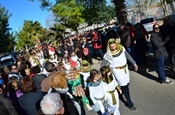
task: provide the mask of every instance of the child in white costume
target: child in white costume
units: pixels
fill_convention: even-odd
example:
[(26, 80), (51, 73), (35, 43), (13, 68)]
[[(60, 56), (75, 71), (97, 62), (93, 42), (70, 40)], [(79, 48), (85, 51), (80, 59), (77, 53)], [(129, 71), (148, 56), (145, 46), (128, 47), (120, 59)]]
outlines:
[(104, 84), (101, 80), (101, 76), (98, 70), (94, 69), (92, 69), (90, 73), (89, 81), (88, 85), (89, 93), (91, 99), (94, 105), (94, 109), (98, 114), (99, 115), (108, 115), (108, 111), (107, 98), (107, 90), (106, 92)]
[(118, 84), (115, 79), (111, 72), (110, 68), (108, 66), (104, 66), (100, 68), (100, 71), (102, 75), (102, 80), (105, 86), (105, 88), (107, 91), (107, 102), (109, 106), (108, 107), (108, 112), (114, 115), (120, 115), (119, 106), (119, 99), (118, 90), (121, 95), (122, 92), (119, 85)]

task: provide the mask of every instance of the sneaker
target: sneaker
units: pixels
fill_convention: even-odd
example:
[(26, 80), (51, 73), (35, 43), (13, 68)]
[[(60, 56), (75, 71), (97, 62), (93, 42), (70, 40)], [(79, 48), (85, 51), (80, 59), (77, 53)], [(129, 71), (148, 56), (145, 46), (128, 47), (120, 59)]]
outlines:
[(173, 82), (174, 81), (167, 80), (166, 81), (162, 81), (162, 84), (172, 84)]
[(138, 111), (135, 106), (133, 106), (129, 109), (132, 111), (137, 112)]

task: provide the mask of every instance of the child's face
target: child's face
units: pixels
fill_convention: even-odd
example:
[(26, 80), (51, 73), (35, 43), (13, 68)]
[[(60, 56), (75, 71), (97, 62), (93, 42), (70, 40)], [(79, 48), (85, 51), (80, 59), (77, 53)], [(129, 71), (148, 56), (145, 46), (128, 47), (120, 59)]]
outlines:
[(15, 90), (19, 89), (18, 88), (18, 86), (17, 82), (13, 82), (12, 85)]
[(26, 75), (30, 76), (30, 69), (25, 69), (25, 71)]
[(97, 82), (100, 78), (101, 80), (102, 75), (101, 77), (101, 74), (98, 74), (94, 77), (93, 82)]

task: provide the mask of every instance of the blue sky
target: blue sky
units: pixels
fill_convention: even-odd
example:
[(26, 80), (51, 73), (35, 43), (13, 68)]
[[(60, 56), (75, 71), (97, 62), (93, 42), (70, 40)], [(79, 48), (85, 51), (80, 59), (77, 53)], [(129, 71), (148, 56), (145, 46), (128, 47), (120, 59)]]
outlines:
[(28, 20), (39, 21), (43, 27), (46, 27), (46, 21), (51, 13), (45, 10), (43, 12), (40, 8), (40, 3), (36, 1), (37, 2), (32, 2), (28, 0), (0, 0), (0, 5), (6, 7), (4, 8), (10, 12), (8, 13), (13, 15), (9, 18), (9, 27), (12, 28), (12, 31), (18, 31), (21, 26), (22, 28), (22, 26), (24, 22), (24, 20)]

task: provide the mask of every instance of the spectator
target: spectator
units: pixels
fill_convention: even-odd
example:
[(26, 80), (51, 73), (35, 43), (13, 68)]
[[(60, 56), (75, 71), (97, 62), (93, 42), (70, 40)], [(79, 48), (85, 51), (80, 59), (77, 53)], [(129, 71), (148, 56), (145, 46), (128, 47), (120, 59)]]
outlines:
[(49, 75), (55, 71), (55, 67), (53, 63), (51, 62), (46, 62), (45, 66), (44, 64), (45, 68), (45, 69), (47, 73), (47, 77), (44, 79), (43, 80), (41, 83), (41, 91), (46, 92), (48, 92), (50, 88), (50, 81), (52, 77), (53, 76)]
[(43, 80), (44, 79), (47, 77), (45, 74), (41, 73), (40, 67), (38, 66), (36, 66), (32, 68), (32, 73), (35, 75), (32, 77), (32, 81), (34, 85), (36, 91), (41, 91), (41, 83)]
[(162, 84), (172, 84), (173, 82), (167, 79), (167, 77), (165, 75), (165, 69), (164, 71), (165, 63), (164, 65), (165, 61), (165, 58), (169, 57), (168, 56), (168, 54), (165, 48), (165, 44), (170, 40), (169, 36), (166, 37), (164, 41), (163, 38), (163, 37), (160, 32), (160, 28), (158, 24), (154, 24), (153, 27), (153, 33), (151, 35), (150, 39), (152, 44), (152, 48), (154, 53), (155, 59), (156, 57), (157, 71), (159, 79)]
[(131, 36), (131, 32), (125, 25), (121, 25), (120, 27), (121, 33), (120, 37), (121, 39), (121, 43), (125, 48), (127, 51), (131, 56), (135, 61), (136, 59), (134, 50), (134, 46), (133, 42), (134, 44), (133, 40), (134, 42), (132, 35)]
[(49, 93), (51, 94), (46, 94), (43, 98), (40, 103), (41, 111), (44, 115), (52, 114), (53, 115), (64, 115), (64, 110), (63, 103), (62, 101), (59, 93)]
[(101, 61), (103, 58), (102, 44), (101, 38), (99, 34), (95, 31), (92, 31), (92, 40), (93, 44), (94, 52), (95, 57), (97, 57), (97, 52), (100, 56)]
[(9, 82), (7, 86), (7, 96), (12, 102), (12, 103), (16, 110), (19, 114), (20, 115), (25, 115), (26, 113), (25, 112), (21, 107), (18, 100), (20, 96), (24, 95), (23, 94), (20, 89), (19, 86), (19, 84), (17, 80), (13, 80), (9, 81)]
[(23, 79), (22, 77), (21, 84), (21, 89), (22, 93), (24, 93), (19, 99), (20, 106), (21, 106), (23, 110), (28, 114), (26, 115), (37, 115), (38, 110), (40, 109), (40, 105), (39, 105), (42, 98), (44, 97), (45, 93), (44, 93), (40, 91), (35, 92), (34, 90), (34, 86), (31, 79), (28, 77), (24, 77)]
[(12, 79), (12, 77), (16, 77), (19, 83), (20, 81), (22, 78), (22, 77), (19, 72), (18, 68), (15, 64), (11, 66), (10, 71), (8, 76), (8, 80)]
[[(6, 113), (8, 113), (9, 112), (9, 115), (18, 115), (18, 113), (16, 111), (14, 107), (12, 104), (11, 100), (5, 97), (4, 94), (5, 92), (4, 92), (4, 87), (2, 85), (0, 85), (0, 101), (1, 103), (0, 103), (0, 107), (3, 107), (4, 104), (4, 108), (6, 108)], [(9, 111), (7, 112), (7, 110)], [(3, 113), (2, 115), (4, 115)], [(2, 109), (4, 109), (2, 108)], [(7, 115), (8, 115), (8, 114)]]
[(48, 93), (56, 92), (59, 93), (63, 102), (63, 105), (65, 109), (65, 113), (63, 114), (68, 115), (81, 115), (81, 110), (80, 106), (75, 100), (72, 95), (68, 92), (68, 88), (67, 83), (66, 74), (63, 72), (58, 72), (50, 74), (51, 76), (50, 87), (51, 85), (50, 91), (49, 89)]
[(134, 38), (136, 41), (135, 45), (135, 49), (138, 55), (137, 55), (136, 59), (140, 65), (141, 66), (143, 67), (147, 65), (146, 50), (147, 52), (147, 44), (146, 40), (148, 36), (146, 33), (147, 33), (145, 29), (141, 24), (142, 23), (137, 23), (135, 26)]

